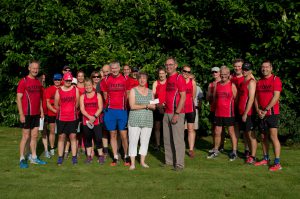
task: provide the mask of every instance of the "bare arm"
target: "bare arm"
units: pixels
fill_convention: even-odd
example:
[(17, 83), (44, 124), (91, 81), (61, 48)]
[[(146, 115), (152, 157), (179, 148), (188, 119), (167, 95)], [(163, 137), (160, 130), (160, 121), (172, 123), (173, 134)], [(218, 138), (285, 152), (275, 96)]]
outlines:
[(80, 103), (79, 101), (80, 106), (80, 110), (83, 115), (89, 119), (90, 123), (93, 123), (95, 121), (95, 117), (88, 114), (85, 109), (84, 102), (84, 95), (80, 96), (80, 101), (79, 99)]
[(57, 113), (57, 109), (56, 111), (55, 107), (52, 106), (50, 102), (50, 99), (46, 99), (47, 108), (51, 111), (55, 113)]
[(99, 93), (95, 93), (97, 94), (98, 102), (98, 109), (95, 114), (97, 116), (99, 116), (101, 113), (103, 109), (103, 102), (102, 97)]
[(154, 81), (152, 88), (153, 95), (156, 95), (156, 93), (157, 81)]
[(197, 91), (197, 88), (195, 80), (192, 80), (193, 92), (193, 101), (195, 99)]
[(18, 110), (20, 118), (20, 122), (23, 123), (25, 122), (25, 118), (22, 105), (22, 101), (23, 93), (17, 93), (16, 99), (17, 105)]
[(185, 103), (186, 97), (186, 92), (185, 91), (183, 92), (178, 93), (180, 94), (180, 100), (177, 107), (175, 111), (176, 113), (180, 113)]
[(59, 110), (59, 106), (60, 96), (58, 90), (56, 90), (54, 101), (54, 106), (57, 111)]
[(280, 91), (274, 91), (274, 92), (273, 96), (271, 100), (265, 109), (265, 110), (269, 111), (279, 100), (280, 96)]
[(249, 98), (244, 112), (242, 118), (243, 121), (246, 122), (248, 112), (252, 109), (255, 98), (256, 84), (255, 80), (251, 80), (248, 86), (248, 96)]
[(235, 99), (237, 96), (237, 89), (235, 85), (236, 84), (232, 84), (232, 88), (233, 98)]

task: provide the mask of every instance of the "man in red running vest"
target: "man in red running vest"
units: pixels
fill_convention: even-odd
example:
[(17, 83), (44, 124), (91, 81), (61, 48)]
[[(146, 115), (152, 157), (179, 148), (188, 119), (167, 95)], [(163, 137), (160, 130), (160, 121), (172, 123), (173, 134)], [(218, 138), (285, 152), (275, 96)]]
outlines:
[(271, 171), (277, 171), (282, 169), (280, 162), (280, 156), (281, 146), (278, 137), (278, 132), (279, 108), (279, 102), (280, 94), (282, 90), (282, 84), (280, 78), (272, 74), (273, 67), (270, 61), (268, 59), (262, 63), (261, 68), (262, 78), (257, 82), (255, 103), (255, 107), (257, 112), (260, 119), (260, 123), (259, 126), (262, 133), (263, 142), (262, 143), (264, 156), (263, 160), (255, 163), (255, 166), (265, 165), (269, 165), (269, 156), (268, 152), (269, 148), (268, 141), (268, 132), (270, 137), (273, 144), (275, 156), (274, 163), (269, 169)]
[(38, 74), (39, 70), (40, 63), (37, 61), (33, 61), (28, 65), (29, 74), (25, 77), (20, 80), (17, 89), (17, 94), (16, 98), (18, 111), (20, 116), (20, 120), (22, 129), (22, 138), (20, 142), (20, 168), (28, 168), (28, 165), (25, 159), (25, 147), (28, 140), (30, 139), (30, 147), (32, 156), (30, 162), (33, 164), (47, 164), (38, 158), (36, 152), (38, 134), (39, 124), (40, 118), (44, 118), (44, 115), (42, 105), (42, 95), (43, 90), (40, 81), (36, 78)]
[(220, 70), (221, 81), (217, 83), (213, 93), (214, 97), (213, 97), (215, 105), (215, 115), (214, 122), (215, 126), (214, 143), (214, 148), (207, 157), (209, 159), (215, 158), (219, 153), (218, 149), (220, 145), (222, 128), (223, 126), (227, 126), (232, 142), (232, 151), (229, 155), (230, 161), (236, 160), (237, 156), (237, 139), (234, 130), (235, 117), (234, 112), (234, 100), (236, 96), (237, 92), (235, 84), (231, 83), (229, 78), (230, 74), (230, 69), (226, 66), (222, 66)]

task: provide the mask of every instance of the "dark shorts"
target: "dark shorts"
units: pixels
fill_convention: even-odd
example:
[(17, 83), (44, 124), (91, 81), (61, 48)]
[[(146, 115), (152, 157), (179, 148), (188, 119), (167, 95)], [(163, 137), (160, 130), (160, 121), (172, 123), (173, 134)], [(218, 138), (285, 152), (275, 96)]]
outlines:
[(209, 121), (212, 123), (214, 123), (215, 113), (216, 112), (210, 112), (209, 117)]
[(161, 112), (157, 109), (155, 109), (154, 112), (154, 121), (161, 121), (162, 122), (164, 115), (165, 114), (159, 113)]
[(47, 121), (50, 125), (50, 123), (55, 123), (56, 121), (56, 116), (47, 116)]
[(262, 132), (264, 132), (271, 128), (278, 128), (279, 124), (279, 115), (269, 115), (271, 116), (267, 116), (263, 119), (259, 119), (258, 126), (259, 126), (259, 130)]
[(244, 122), (242, 121), (242, 117), (243, 116), (239, 115), (239, 126), (240, 130), (245, 131), (243, 132), (248, 132), (254, 130), (255, 124), (255, 117), (254, 115), (250, 116), (247, 116), (246, 122)]
[(195, 119), (196, 115), (195, 110), (194, 112), (186, 113), (185, 114), (185, 119), (187, 123), (195, 123)]
[(215, 117), (214, 120), (214, 125), (217, 126), (234, 126), (235, 122), (235, 117)]
[(66, 134), (68, 135), (72, 133), (76, 133), (77, 131), (77, 124), (78, 126), (77, 120), (73, 121), (64, 121), (56, 120), (57, 126), (57, 133), (60, 134)]
[(128, 119), (128, 115), (127, 110), (108, 109), (106, 109), (104, 113), (104, 122), (105, 126), (108, 131), (121, 130), (126, 130), (127, 123)]
[(40, 123), (40, 115), (25, 115), (25, 123), (21, 123), (20, 127), (24, 129), (32, 129), (36, 127), (39, 127)]

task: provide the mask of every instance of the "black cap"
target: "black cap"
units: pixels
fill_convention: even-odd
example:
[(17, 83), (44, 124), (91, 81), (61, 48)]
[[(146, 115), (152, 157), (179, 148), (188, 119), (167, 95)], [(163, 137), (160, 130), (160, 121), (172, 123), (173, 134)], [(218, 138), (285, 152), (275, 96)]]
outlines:
[(242, 66), (242, 70), (252, 70), (252, 65), (251, 64), (246, 62), (246, 64), (245, 62)]
[(139, 68), (135, 67), (132, 69), (132, 72), (139, 72)]

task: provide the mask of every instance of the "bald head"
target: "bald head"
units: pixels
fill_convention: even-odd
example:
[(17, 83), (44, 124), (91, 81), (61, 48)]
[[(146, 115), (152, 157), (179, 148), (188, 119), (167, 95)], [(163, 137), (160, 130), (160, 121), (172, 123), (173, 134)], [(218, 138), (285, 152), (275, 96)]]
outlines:
[(101, 70), (102, 70), (104, 77), (108, 76), (110, 73), (110, 66), (108, 65), (104, 65)]

